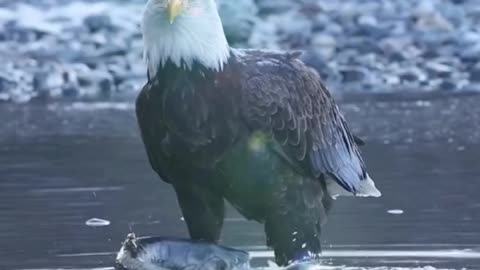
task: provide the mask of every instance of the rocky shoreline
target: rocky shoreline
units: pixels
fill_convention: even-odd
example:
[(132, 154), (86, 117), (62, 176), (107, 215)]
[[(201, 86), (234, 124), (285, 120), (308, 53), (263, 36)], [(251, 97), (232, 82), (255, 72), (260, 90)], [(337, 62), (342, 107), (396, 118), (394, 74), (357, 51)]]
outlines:
[[(339, 1), (317, 0), (252, 0), (230, 1), (222, 0), (220, 8), (228, 38), (235, 46), (260, 48), (305, 50), (304, 60), (317, 69), (335, 94), (348, 93), (401, 93), (408, 91), (422, 95), (428, 92), (432, 95), (450, 93), (480, 92), (480, 7), (475, 0), (366, 0), (362, 1), (350, 0)], [(145, 71), (141, 57), (142, 45), (139, 23), (144, 1), (36, 0), (17, 2), (0, 0), (0, 101), (15, 102), (27, 102), (33, 100), (47, 100), (108, 99), (133, 94), (138, 91), (145, 80)]]

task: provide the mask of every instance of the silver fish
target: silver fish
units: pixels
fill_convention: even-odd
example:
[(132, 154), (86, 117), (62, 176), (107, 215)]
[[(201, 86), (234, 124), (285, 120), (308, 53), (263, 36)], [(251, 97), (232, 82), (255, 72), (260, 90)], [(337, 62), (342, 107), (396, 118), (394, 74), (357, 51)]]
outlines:
[(247, 252), (235, 249), (204, 242), (179, 239), (156, 237), (144, 237), (136, 238), (134, 234), (129, 234), (123, 244), (116, 257), (115, 266), (115, 270), (247, 270), (250, 268), (249, 261), (249, 255)]

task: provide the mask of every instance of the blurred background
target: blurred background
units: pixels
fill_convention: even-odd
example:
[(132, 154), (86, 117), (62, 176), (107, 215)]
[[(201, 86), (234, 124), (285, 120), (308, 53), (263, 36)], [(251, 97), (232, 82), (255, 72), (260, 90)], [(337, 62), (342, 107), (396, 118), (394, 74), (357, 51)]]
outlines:
[[(345, 269), (480, 269), (480, 95), (480, 3), (475, 0), (217, 0), (230, 44), (237, 47), (304, 50), (303, 60), (316, 69), (338, 101), (352, 129), (368, 143), (362, 148), (369, 171), (384, 195), (381, 199), (341, 199), (337, 201), (325, 230), (326, 266), (346, 265)], [(140, 140), (133, 109), (135, 97), (146, 79), (139, 22), (144, 2), (139, 0), (0, 0), (0, 243), (0, 269), (88, 269), (111, 266), (115, 253), (128, 232), (133, 231), (140, 235), (188, 236), (172, 189), (160, 181), (150, 168)], [(230, 208), (222, 240), (224, 244), (262, 253), (266, 250), (263, 229), (257, 224), (245, 221)], [(266, 257), (258, 254), (255, 264), (265, 265)]]

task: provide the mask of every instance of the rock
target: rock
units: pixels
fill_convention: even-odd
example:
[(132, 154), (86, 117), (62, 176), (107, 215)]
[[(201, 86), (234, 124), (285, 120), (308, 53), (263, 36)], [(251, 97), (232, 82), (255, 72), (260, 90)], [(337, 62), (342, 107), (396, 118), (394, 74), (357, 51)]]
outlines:
[(324, 11), (321, 5), (318, 1), (305, 1), (305, 3), (299, 7), (300, 14), (310, 19), (311, 19), (320, 14)]
[(429, 0), (423, 0), (418, 3), (415, 9), (413, 16), (415, 23), (415, 27), (417, 30), (429, 32), (430, 31), (453, 31), (454, 27), (451, 22), (438, 11), (438, 7), (435, 5), (433, 1)]
[(0, 74), (0, 95), (7, 93), (7, 91), (15, 87), (15, 82), (11, 80), (9, 80), (7, 76), (3, 74)]
[(325, 33), (329, 33), (329, 31), (325, 29), (331, 24), (331, 19), (327, 15), (323, 13), (320, 13), (313, 17), (313, 25), (312, 30), (315, 32)]
[(134, 81), (126, 81), (117, 86), (117, 92), (120, 93), (130, 93), (134, 91), (139, 91), (139, 89), (142, 89), (142, 83), (144, 82)]
[(440, 77), (444, 78), (449, 76), (450, 74), (454, 72), (453, 68), (451, 66), (434, 61), (427, 61), (425, 65), (426, 70), (430, 73), (431, 76)]
[(472, 83), (468, 85), (465, 88), (467, 91), (480, 93), (480, 83)]
[(449, 79), (444, 79), (446, 80), (442, 80), (440, 84), (438, 86), (439, 89), (437, 90), (444, 91), (458, 91), (459, 87), (460, 89), (460, 84), (453, 80)]
[(469, 31), (462, 31), (458, 34), (454, 44), (455, 48), (460, 49), (462, 49), (466, 47), (474, 46), (479, 43), (480, 43), (480, 32), (467, 30)]
[(49, 34), (49, 33), (38, 29), (30, 28), (19, 25), (16, 21), (10, 21), (4, 25), (3, 34), (5, 40), (15, 41), (21, 43), (30, 43), (38, 40)]
[(378, 43), (379, 42), (374, 39), (366, 38), (363, 36), (356, 36), (358, 37), (353, 37), (348, 39), (347, 43), (344, 48), (350, 48), (358, 52), (359, 55), (369, 54), (371, 53), (375, 54), (379, 52), (380, 50)]
[(347, 67), (349, 68), (344, 68), (340, 70), (343, 80), (343, 82), (348, 83), (356, 83), (365, 80), (366, 76), (366, 72), (364, 69), (355, 67)]
[(274, 14), (283, 13), (293, 9), (296, 7), (296, 4), (291, 1), (287, 0), (257, 0), (256, 3), (258, 7), (260, 16), (261, 15)]
[(359, 25), (366, 26), (376, 27), (378, 26), (378, 22), (377, 18), (372, 15), (363, 15), (358, 18), (357, 22)]
[(426, 59), (434, 59), (440, 56), (441, 55), (438, 51), (437, 48), (433, 47), (427, 47), (422, 53), (422, 57)]
[[(296, 11), (289, 14), (292, 18), (288, 20), (280, 19), (279, 17), (277, 32), (279, 36), (279, 41), (289, 45), (292, 49), (305, 47), (309, 42), (312, 35), (311, 34), (313, 31), (313, 23), (305, 17), (299, 16), (299, 13)], [(293, 18), (297, 18), (294, 21)]]
[(32, 84), (33, 88), (40, 92), (51, 91), (52, 89), (61, 88), (64, 82), (64, 80), (62, 74), (58, 70), (50, 69), (46, 69), (44, 70), (40, 70), (35, 72), (33, 76), (33, 79)]
[(317, 50), (309, 50), (302, 55), (301, 58), (305, 63), (307, 65), (314, 68), (319, 74), (322, 79), (329, 84), (335, 84), (341, 82), (341, 76), (326, 60)]
[(108, 15), (100, 14), (98, 15), (93, 15), (89, 16), (84, 19), (84, 23), (85, 25), (92, 34), (101, 30), (105, 30), (108, 31), (114, 29), (111, 19)]
[(383, 79), (385, 84), (393, 86), (399, 85), (401, 81), (399, 77), (395, 75), (389, 74), (384, 74)]
[(469, 77), (471, 81), (476, 83), (480, 83), (480, 63), (476, 65), (469, 71)]
[(219, 9), (224, 28), (225, 33), (229, 42), (232, 44), (246, 44), (250, 37), (257, 21), (258, 8), (253, 0), (238, 0), (234, 1), (226, 0), (218, 1), (219, 5)]
[(357, 24), (355, 32), (356, 35), (367, 36), (370, 40), (375, 40), (386, 37), (391, 35), (389, 25), (384, 24), (380, 24), (375, 16), (371, 15), (361, 15), (357, 20)]
[(441, 15), (442, 14), (434, 13), (436, 14), (432, 14), (420, 17), (417, 19), (416, 26), (417, 29), (423, 31), (453, 31), (454, 27), (451, 22)]
[(418, 82), (416, 83), (422, 82), (427, 80), (427, 77), (423, 71), (416, 67), (412, 67), (414, 68), (410, 68), (400, 71), (399, 77), (403, 83), (411, 83)]
[(336, 41), (334, 37), (330, 35), (326, 34), (318, 34), (313, 37), (311, 44), (312, 49), (316, 51), (316, 53), (324, 59), (328, 59), (332, 58), (336, 51)]
[(336, 36), (341, 35), (343, 32), (344, 34), (344, 29), (341, 25), (334, 22), (331, 23), (325, 26), (325, 32), (332, 34)]
[(89, 96), (101, 96), (109, 94), (113, 91), (114, 87), (114, 81), (113, 76), (109, 73), (105, 71), (98, 71), (100, 70), (93, 71), (86, 66), (76, 65), (75, 69), (77, 76), (78, 84), (80, 87), (80, 93)]
[(269, 18), (264, 20), (257, 23), (248, 43), (249, 47), (257, 48), (274, 49), (279, 49), (279, 38), (277, 35), (277, 26), (273, 21), (277, 18)]
[(380, 40), (377, 45), (380, 53), (387, 57), (388, 57), (389, 61), (399, 62), (416, 57), (420, 54), (419, 49), (414, 46), (413, 42), (412, 37), (404, 36), (399, 37), (388, 37)]
[(62, 89), (61, 95), (66, 98), (75, 98), (79, 96), (80, 90), (79, 88), (72, 84), (65, 85)]
[(459, 54), (460, 59), (466, 62), (473, 63), (478, 63), (480, 60), (480, 43), (478, 43), (461, 50), (458, 51), (458, 56)]

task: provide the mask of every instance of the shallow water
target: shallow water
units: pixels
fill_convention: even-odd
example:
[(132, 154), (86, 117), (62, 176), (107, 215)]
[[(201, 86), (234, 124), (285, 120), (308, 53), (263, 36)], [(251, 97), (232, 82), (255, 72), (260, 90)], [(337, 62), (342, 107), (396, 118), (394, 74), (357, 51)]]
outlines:
[[(157, 179), (149, 167), (138, 135), (131, 103), (89, 103), (16, 106), (0, 105), (0, 165), (0, 242), (0, 269), (86, 269), (110, 267), (121, 242), (130, 230), (140, 235), (186, 236), (186, 229), (171, 188)], [(480, 269), (480, 169), (478, 162), (480, 155), (480, 97), (470, 97), (422, 102), (355, 102), (341, 105), (355, 132), (368, 141), (363, 150), (370, 173), (384, 194), (381, 199), (338, 199), (325, 230), (325, 269), (404, 269), (426, 269), (430, 266), (441, 269)], [(244, 220), (230, 208), (222, 239), (224, 244), (252, 251), (254, 266), (266, 266), (272, 254), (264, 246), (264, 234), (261, 226)]]

